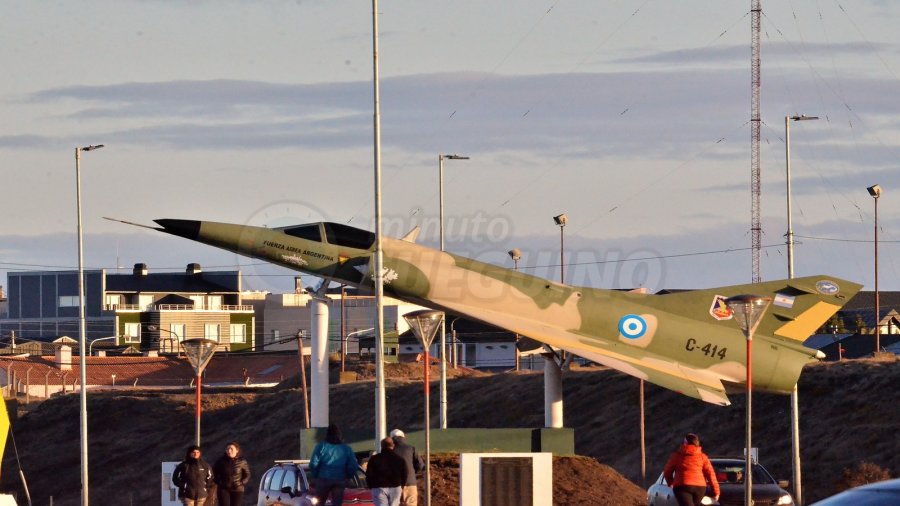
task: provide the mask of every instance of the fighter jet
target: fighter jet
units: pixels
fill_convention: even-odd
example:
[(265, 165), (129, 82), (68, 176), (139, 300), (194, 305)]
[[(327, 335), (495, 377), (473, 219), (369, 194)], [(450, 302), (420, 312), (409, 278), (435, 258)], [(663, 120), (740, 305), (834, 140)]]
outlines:
[[(565, 285), (515, 270), (477, 261), (414, 243), (416, 230), (403, 239), (382, 237), (384, 293), (395, 298), (478, 320), (531, 338), (655, 384), (710, 403), (729, 405), (727, 394), (746, 390), (746, 339), (725, 302), (728, 297), (749, 293), (773, 298), (773, 303), (753, 335), (753, 389), (787, 394), (793, 389), (805, 364), (823, 356), (801, 344), (862, 288), (859, 284), (824, 275), (659, 295)], [(333, 281), (370, 290), (374, 287), (375, 233), (341, 224), (325, 222), (277, 228), (177, 219), (157, 219), (158, 230)]]

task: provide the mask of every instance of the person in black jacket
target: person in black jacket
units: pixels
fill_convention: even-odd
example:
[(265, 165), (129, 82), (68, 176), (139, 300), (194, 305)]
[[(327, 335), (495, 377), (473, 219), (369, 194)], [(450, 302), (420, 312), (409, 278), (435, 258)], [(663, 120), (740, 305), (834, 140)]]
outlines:
[(209, 489), (213, 484), (213, 474), (209, 464), (202, 459), (200, 446), (193, 445), (188, 448), (184, 460), (177, 465), (172, 476), (172, 482), (179, 490), (178, 496), (184, 506), (203, 506), (206, 501)]
[(381, 441), (381, 452), (369, 458), (366, 469), (366, 480), (368, 488), (372, 489), (372, 498), (375, 506), (399, 506), (403, 486), (407, 480), (407, 467), (404, 459), (394, 452), (394, 441), (388, 436)]
[(240, 453), (240, 448), (237, 442), (232, 441), (225, 447), (225, 453), (214, 463), (213, 472), (217, 486), (217, 492), (218, 506), (242, 506), (245, 488), (250, 479), (250, 470), (248, 462)]
[(407, 443), (405, 433), (399, 429), (393, 429), (390, 434), (395, 444), (394, 452), (404, 458), (407, 468), (407, 478), (402, 488), (400, 506), (418, 506), (418, 495), (416, 474), (424, 470), (424, 462), (418, 454), (415, 447)]

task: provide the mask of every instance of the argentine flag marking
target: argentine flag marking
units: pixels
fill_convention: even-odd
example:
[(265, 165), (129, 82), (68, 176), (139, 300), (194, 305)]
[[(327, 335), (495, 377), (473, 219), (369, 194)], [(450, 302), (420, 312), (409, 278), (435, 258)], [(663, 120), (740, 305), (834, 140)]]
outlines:
[(647, 330), (647, 323), (641, 316), (633, 314), (623, 316), (620, 320), (618, 326), (620, 334), (624, 337), (631, 339), (637, 339), (643, 336)]

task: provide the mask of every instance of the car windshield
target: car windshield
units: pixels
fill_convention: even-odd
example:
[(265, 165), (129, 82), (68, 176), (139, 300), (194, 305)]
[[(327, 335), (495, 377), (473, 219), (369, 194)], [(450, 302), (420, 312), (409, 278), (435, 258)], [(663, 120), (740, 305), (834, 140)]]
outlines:
[[(712, 462), (716, 475), (717, 481), (721, 484), (743, 484), (745, 477), (745, 466), (743, 462), (720, 462), (714, 461)], [(755, 484), (775, 484), (775, 481), (767, 471), (759, 464), (752, 465), (752, 482)]]

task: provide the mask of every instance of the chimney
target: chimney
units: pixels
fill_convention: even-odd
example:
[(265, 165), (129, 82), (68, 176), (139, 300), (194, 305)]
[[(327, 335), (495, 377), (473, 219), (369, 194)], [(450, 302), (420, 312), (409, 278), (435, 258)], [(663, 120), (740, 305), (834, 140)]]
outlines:
[(143, 263), (134, 263), (133, 274), (135, 276), (148, 276), (148, 269), (147, 264)]
[(300, 294), (304, 293), (303, 285), (302, 280), (300, 276), (296, 276), (295, 279), (295, 294)]
[(70, 346), (66, 345), (61, 345), (56, 349), (54, 362), (58, 369), (66, 371), (72, 369), (71, 365), (72, 361), (72, 350)]
[(199, 263), (189, 263), (186, 267), (186, 274), (191, 275), (197, 275), (203, 272)]

